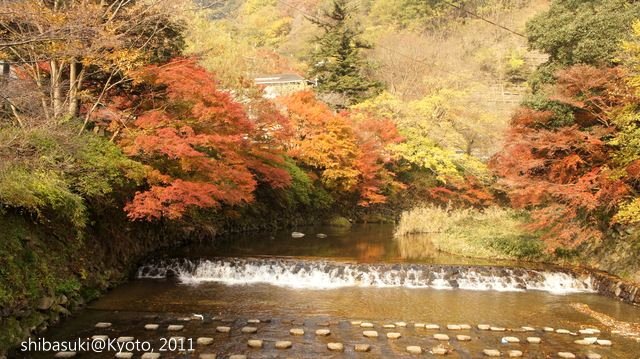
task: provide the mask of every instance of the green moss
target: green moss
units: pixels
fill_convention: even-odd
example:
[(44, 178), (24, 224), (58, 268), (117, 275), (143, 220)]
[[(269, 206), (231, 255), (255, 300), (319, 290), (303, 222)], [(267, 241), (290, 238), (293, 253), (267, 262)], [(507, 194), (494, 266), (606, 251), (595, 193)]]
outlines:
[(350, 228), (352, 224), (351, 223), (347, 218), (340, 216), (335, 216), (326, 221), (329, 226), (345, 228)]

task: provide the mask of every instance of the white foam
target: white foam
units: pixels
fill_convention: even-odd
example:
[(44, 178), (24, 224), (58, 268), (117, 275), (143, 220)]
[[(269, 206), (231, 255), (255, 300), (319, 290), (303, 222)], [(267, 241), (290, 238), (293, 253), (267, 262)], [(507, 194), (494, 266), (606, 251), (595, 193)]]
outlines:
[(138, 278), (165, 278), (171, 275), (177, 277), (180, 282), (194, 285), (207, 282), (216, 282), (231, 285), (247, 285), (264, 283), (284, 287), (307, 289), (334, 289), (348, 287), (375, 287), (380, 288), (391, 287), (476, 290), (483, 291), (517, 291), (536, 290), (559, 294), (583, 292), (594, 292), (591, 278), (587, 276), (579, 277), (571, 273), (556, 271), (541, 271), (513, 268), (466, 266), (439, 266), (404, 264), (400, 265), (385, 264), (377, 265), (349, 264), (324, 261), (306, 261), (271, 259), (252, 259), (231, 258), (227, 259), (193, 261), (179, 260), (146, 265), (138, 270)]

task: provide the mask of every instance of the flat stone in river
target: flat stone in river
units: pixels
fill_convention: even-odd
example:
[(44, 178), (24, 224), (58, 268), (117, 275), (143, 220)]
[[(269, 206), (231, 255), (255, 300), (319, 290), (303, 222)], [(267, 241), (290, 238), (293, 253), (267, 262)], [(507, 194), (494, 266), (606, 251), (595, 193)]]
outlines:
[(372, 347), (368, 344), (355, 344), (354, 350), (357, 352), (369, 352), (371, 348)]
[(199, 337), (198, 339), (197, 337), (196, 343), (199, 345), (209, 345), (213, 343), (214, 339), (209, 337)]
[(159, 324), (145, 324), (144, 329), (147, 330), (157, 330), (159, 328)]
[(450, 339), (448, 335), (440, 333), (437, 333), (433, 335), (433, 338), (440, 341), (448, 341)]
[(510, 350), (508, 353), (509, 357), (512, 358), (518, 358), (523, 356), (523, 352), (518, 350)]
[(216, 329), (217, 332), (224, 333), (229, 333), (231, 329), (230, 327), (226, 326), (218, 326)]
[(422, 348), (419, 346), (407, 346), (406, 349), (407, 352), (411, 354), (422, 354)]
[(483, 355), (490, 357), (500, 357), (501, 355), (500, 351), (496, 349), (484, 349), (483, 351)]
[(292, 342), (288, 341), (276, 341), (275, 346), (278, 349), (288, 349), (292, 347)]
[(133, 358), (133, 353), (129, 352), (119, 352), (115, 354), (115, 358), (120, 359), (129, 359)]
[(365, 337), (370, 338), (377, 338), (378, 336), (378, 332), (376, 331), (364, 331), (363, 334)]
[(182, 325), (169, 325), (167, 328), (168, 331), (179, 331), (183, 330), (184, 326)]
[(527, 342), (531, 344), (537, 344), (541, 343), (541, 338), (537, 337), (527, 337)]
[(331, 331), (328, 329), (320, 329), (316, 330), (315, 334), (319, 336), (327, 336), (331, 334)]
[(257, 332), (257, 328), (256, 327), (246, 326), (241, 329), (242, 334), (243, 333), (248, 334), (252, 334)]
[(401, 333), (395, 332), (390, 332), (386, 334), (386, 335), (388, 339), (398, 339), (402, 336)]
[(559, 358), (568, 359), (574, 359), (576, 358), (575, 354), (574, 354), (570, 352), (558, 352), (558, 356)]
[(327, 344), (327, 348), (331, 351), (344, 351), (344, 345), (341, 343), (333, 342), (331, 342)]
[(305, 332), (304, 331), (302, 328), (293, 328), (289, 331), (291, 335), (300, 336), (304, 335)]
[(263, 341), (258, 339), (249, 339), (247, 343), (248, 346), (255, 349), (258, 349), (263, 347)]

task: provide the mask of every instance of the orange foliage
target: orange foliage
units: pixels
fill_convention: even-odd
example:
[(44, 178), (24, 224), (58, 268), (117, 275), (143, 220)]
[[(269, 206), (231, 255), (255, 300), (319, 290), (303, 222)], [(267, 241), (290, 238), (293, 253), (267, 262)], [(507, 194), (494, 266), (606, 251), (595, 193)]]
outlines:
[(139, 74), (139, 80), (151, 87), (152, 91), (146, 94), (140, 107), (144, 109), (120, 143), (126, 153), (152, 166), (157, 171), (153, 178), (163, 178), (162, 182), (150, 181), (148, 190), (137, 193), (134, 199), (125, 208), (130, 218), (151, 220), (166, 217), (172, 219), (180, 218), (190, 208), (219, 208), (222, 204), (233, 205), (251, 202), (258, 182), (264, 182), (275, 188), (281, 188), (290, 185), (289, 173), (281, 167), (283, 160), (281, 149), (275, 140), (281, 131), (288, 129), (286, 120), (267, 104), (258, 102), (259, 107), (253, 110), (250, 117), (241, 104), (233, 100), (231, 94), (218, 90), (213, 75), (195, 64), (192, 60), (179, 59), (162, 66), (149, 67)]
[(549, 250), (562, 246), (573, 247), (590, 238), (600, 238), (600, 227), (608, 223), (602, 223), (602, 218), (608, 218), (614, 209), (631, 192), (628, 183), (614, 177), (610, 168), (609, 147), (606, 140), (614, 130), (609, 120), (619, 106), (623, 105), (628, 95), (620, 79), (621, 74), (615, 69), (600, 69), (581, 65), (559, 72), (554, 100), (573, 106), (577, 122), (557, 127), (550, 125), (554, 113), (523, 109), (515, 115), (507, 135), (507, 141), (502, 151), (492, 158), (490, 166), (500, 176), (514, 207), (533, 209), (533, 221), (530, 230), (544, 230)]
[(385, 202), (389, 193), (405, 186), (395, 180), (395, 173), (389, 168), (392, 158), (387, 149), (388, 145), (402, 140), (393, 122), (389, 120), (374, 118), (362, 113), (335, 113), (325, 104), (317, 100), (311, 91), (303, 91), (291, 95), (281, 100), (293, 125), (293, 136), (289, 143), (289, 154), (294, 158), (316, 172), (325, 186), (340, 191), (357, 193), (359, 197), (359, 205), (364, 206)]

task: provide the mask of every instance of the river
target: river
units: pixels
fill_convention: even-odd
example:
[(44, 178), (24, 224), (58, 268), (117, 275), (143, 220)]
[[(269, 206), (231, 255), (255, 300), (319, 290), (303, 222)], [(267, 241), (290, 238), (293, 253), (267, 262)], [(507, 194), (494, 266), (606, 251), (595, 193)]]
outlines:
[[(594, 293), (588, 275), (576, 275), (559, 268), (519, 263), (478, 261), (439, 253), (420, 241), (397, 241), (393, 239), (391, 225), (360, 225), (348, 230), (324, 228), (303, 228), (304, 238), (292, 238), (289, 232), (236, 235), (214, 244), (199, 243), (161, 254), (141, 264), (135, 279), (111, 291), (84, 310), (45, 333), (46, 340), (67, 340), (103, 335), (113, 338), (129, 336), (151, 343), (157, 352), (168, 337), (193, 338), (183, 346), (193, 352), (162, 351), (162, 358), (197, 358), (202, 354), (217, 354), (220, 359), (236, 354), (254, 358), (389, 358), (409, 356), (407, 346), (421, 347), (424, 357), (431, 357), (435, 347), (448, 352), (448, 358), (482, 358), (484, 349), (496, 349), (505, 357), (520, 353), (527, 358), (556, 358), (559, 352), (570, 352), (581, 358), (596, 354), (606, 358), (640, 358), (640, 341), (612, 333), (598, 321), (573, 309), (571, 303), (587, 304), (590, 308), (619, 320), (640, 322), (640, 308)], [(611, 340), (612, 346), (575, 344), (584, 337)], [(114, 352), (77, 354), (81, 358), (114, 358)], [(344, 351), (331, 351), (326, 347), (329, 342), (343, 344)], [(262, 339), (262, 348), (249, 348), (248, 339)], [(289, 349), (275, 349), (276, 341), (291, 341)], [(369, 352), (355, 352), (355, 344), (368, 344)], [(366, 338), (363, 331), (377, 331), (378, 338)], [(257, 333), (242, 333), (242, 327), (256, 327)], [(290, 335), (290, 329), (303, 329), (304, 335)], [(95, 328), (98, 322), (110, 322), (109, 328)], [(316, 335), (317, 329), (329, 329), (330, 335)], [(446, 334), (450, 340), (437, 340), (433, 334)], [(158, 330), (145, 329), (146, 324), (158, 324)], [(37, 358), (52, 357), (51, 353), (30, 355)], [(540, 338), (540, 344), (528, 343), (530, 337)], [(169, 331), (168, 325), (183, 326), (177, 331)], [(387, 333), (397, 333), (400, 337), (396, 339), (387, 338)], [(217, 327), (229, 327), (229, 333), (218, 332)], [(370, 323), (374, 328), (363, 328), (361, 322)], [(196, 345), (197, 338), (201, 338), (207, 345)], [(595, 334), (582, 334), (593, 328)]]

